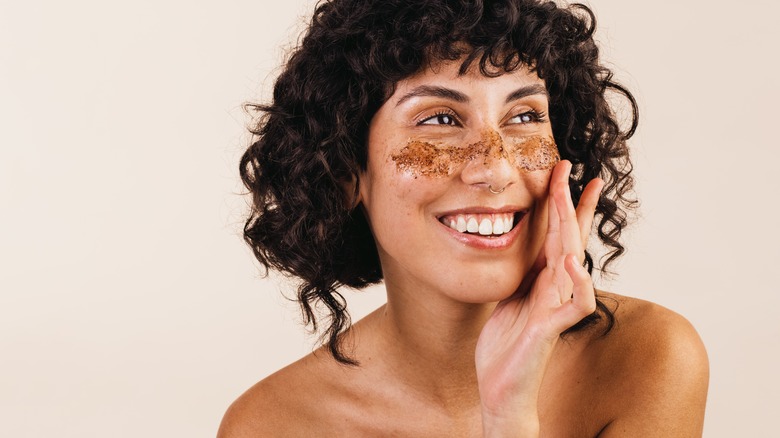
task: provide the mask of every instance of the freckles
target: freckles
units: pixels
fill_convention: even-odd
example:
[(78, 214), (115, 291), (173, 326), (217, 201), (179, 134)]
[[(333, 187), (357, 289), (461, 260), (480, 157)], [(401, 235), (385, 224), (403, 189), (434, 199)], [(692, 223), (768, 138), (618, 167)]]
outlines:
[(459, 167), (479, 158), (486, 167), (491, 160), (505, 159), (523, 173), (552, 169), (561, 158), (556, 145), (551, 137), (537, 135), (514, 139), (510, 145), (505, 144), (501, 135), (489, 129), (483, 133), (479, 141), (464, 146), (437, 144), (426, 141), (410, 139), (404, 147), (390, 157), (399, 172), (409, 175), (416, 179), (421, 176), (438, 178), (451, 176)]

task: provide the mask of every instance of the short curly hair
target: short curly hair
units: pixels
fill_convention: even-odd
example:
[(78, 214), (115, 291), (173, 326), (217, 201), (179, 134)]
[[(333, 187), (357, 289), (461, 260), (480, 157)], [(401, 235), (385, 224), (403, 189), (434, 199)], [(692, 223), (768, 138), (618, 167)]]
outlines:
[[(599, 176), (607, 182), (596, 207), (597, 234), (608, 251), (601, 260), (602, 270), (625, 251), (618, 239), (627, 223), (627, 212), (637, 202), (628, 196), (634, 183), (626, 140), (634, 134), (638, 120), (637, 103), (629, 91), (613, 80), (613, 73), (599, 62), (599, 50), (594, 40), (595, 16), (586, 5), (559, 6), (553, 1), (523, 0), (323, 0), (318, 3), (307, 32), (292, 52), (274, 86), (272, 103), (248, 105), (262, 115), (250, 130), (256, 137), (240, 161), (240, 176), (253, 198), (252, 210), (244, 226), (245, 239), (262, 265), (301, 279), (298, 296), (306, 324), (318, 330), (318, 310), (326, 310), (327, 326), (321, 334), (335, 360), (347, 364), (357, 363), (344, 352), (340, 335), (352, 324), (339, 287), (361, 288), (381, 281), (383, 276), (375, 242), (363, 213), (345, 195), (345, 190), (366, 166), (369, 122), (380, 107), (392, 94), (396, 84), (438, 61), (462, 59), (461, 75), (477, 62), (482, 75), (495, 76), (528, 65), (545, 81), (549, 97), (549, 117), (561, 157), (572, 161), (571, 192), (576, 205), (587, 182)], [(631, 110), (629, 127), (623, 129), (607, 99), (608, 92), (615, 92), (628, 102)], [(609, 332), (615, 317), (599, 298), (596, 312), (563, 333), (579, 330), (606, 316)], [(586, 252), (586, 266), (592, 274), (594, 263), (592, 255)]]

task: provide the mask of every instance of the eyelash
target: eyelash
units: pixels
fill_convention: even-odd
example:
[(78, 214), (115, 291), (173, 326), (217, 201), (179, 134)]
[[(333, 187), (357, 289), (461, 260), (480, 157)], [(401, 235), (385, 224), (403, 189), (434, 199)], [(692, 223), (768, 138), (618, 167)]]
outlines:
[[(422, 119), (416, 124), (421, 125), (431, 125), (454, 126), (460, 126), (460, 123), (454, 113), (449, 111), (441, 111)], [(527, 122), (522, 122), (518, 124), (544, 123), (547, 122), (546, 113), (545, 111), (540, 112), (533, 109), (514, 116), (509, 120), (524, 116), (531, 116), (531, 120)], [(446, 116), (451, 117), (453, 124), (442, 123), (430, 124), (426, 122), (430, 121), (441, 117)]]
[(428, 124), (431, 125), (454, 126), (460, 126), (460, 122), (458, 121), (456, 116), (454, 112), (448, 111), (440, 111), (432, 115), (424, 118), (418, 121), (417, 125), (426, 125), (428, 121), (436, 119), (443, 116), (447, 116), (451, 118), (454, 123), (452, 124), (439, 123), (437, 124)]

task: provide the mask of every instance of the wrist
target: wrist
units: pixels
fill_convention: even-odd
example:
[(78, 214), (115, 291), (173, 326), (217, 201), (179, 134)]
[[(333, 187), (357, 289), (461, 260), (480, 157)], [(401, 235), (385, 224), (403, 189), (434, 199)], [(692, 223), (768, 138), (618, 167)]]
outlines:
[(482, 414), (483, 434), (484, 438), (538, 438), (540, 429), (538, 412), (535, 406), (527, 406), (523, 409), (514, 409), (510, 411), (498, 412), (490, 411), (483, 406)]
[(540, 430), (538, 416), (518, 416), (511, 418), (483, 418), (483, 438), (537, 438)]

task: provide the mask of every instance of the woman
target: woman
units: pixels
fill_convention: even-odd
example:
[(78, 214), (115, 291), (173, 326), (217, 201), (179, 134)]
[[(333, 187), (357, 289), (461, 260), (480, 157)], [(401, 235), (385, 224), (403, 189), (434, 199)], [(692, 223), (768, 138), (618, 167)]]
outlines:
[[(633, 202), (626, 197), (632, 182), (626, 142), (636, 128), (637, 107), (630, 93), (612, 81), (610, 71), (600, 65), (593, 35), (596, 21), (588, 8), (528, 0), (479, 1), (335, 0), (319, 3), (308, 31), (275, 84), (272, 104), (258, 106), (264, 115), (254, 132), (258, 137), (241, 161), (242, 178), (253, 195), (254, 208), (244, 234), (261, 263), (300, 278), (299, 300), (307, 320), (317, 328), (316, 308), (325, 310), (324, 347), (258, 383), (230, 406), (220, 430), (220, 437), (269, 436), (438, 436), (663, 437), (701, 435), (708, 378), (707, 356), (695, 331), (684, 318), (654, 304), (594, 290), (590, 275), (596, 261), (585, 249), (595, 217), (598, 237), (607, 249), (602, 269), (624, 251), (618, 240)], [(362, 287), (383, 280), (388, 303), (352, 326), (338, 286)], [(623, 131), (606, 99), (609, 92), (625, 98), (632, 108), (631, 125)]]

